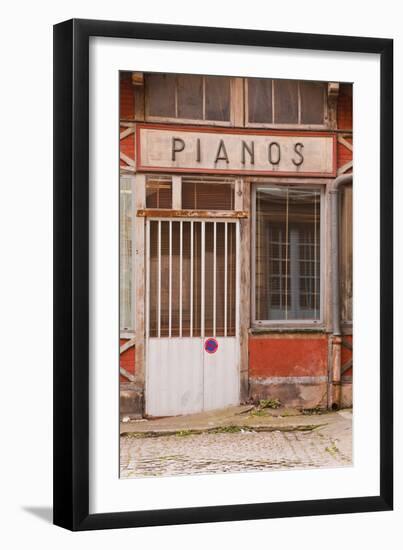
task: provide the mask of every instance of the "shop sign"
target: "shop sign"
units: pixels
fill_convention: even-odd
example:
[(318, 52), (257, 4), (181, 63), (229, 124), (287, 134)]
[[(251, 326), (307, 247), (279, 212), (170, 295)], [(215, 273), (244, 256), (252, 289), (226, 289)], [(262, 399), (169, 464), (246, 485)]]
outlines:
[(204, 129), (184, 127), (168, 127), (139, 125), (136, 132), (137, 150), (137, 171), (199, 172), (239, 174), (262, 174), (318, 176), (335, 176), (335, 134), (323, 133), (280, 131), (252, 131), (217, 129)]

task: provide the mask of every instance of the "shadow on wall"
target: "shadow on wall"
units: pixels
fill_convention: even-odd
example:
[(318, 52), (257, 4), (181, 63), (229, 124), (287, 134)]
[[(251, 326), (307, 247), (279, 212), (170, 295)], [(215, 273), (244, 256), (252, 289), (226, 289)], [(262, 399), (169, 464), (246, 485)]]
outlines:
[(23, 510), (28, 513), (46, 522), (47, 523), (53, 523), (53, 507), (27, 506), (23, 506), (22, 509)]

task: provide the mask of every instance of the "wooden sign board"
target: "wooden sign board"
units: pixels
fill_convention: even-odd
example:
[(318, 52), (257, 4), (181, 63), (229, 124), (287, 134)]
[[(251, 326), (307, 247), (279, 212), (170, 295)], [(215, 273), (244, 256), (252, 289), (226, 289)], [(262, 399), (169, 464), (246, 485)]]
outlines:
[(150, 125), (138, 125), (136, 131), (136, 163), (137, 171), (161, 172), (187, 172), (267, 175), (332, 177), (336, 176), (335, 155), (336, 139), (335, 134), (314, 132), (268, 131), (228, 129), (219, 128), (205, 129), (193, 127)]

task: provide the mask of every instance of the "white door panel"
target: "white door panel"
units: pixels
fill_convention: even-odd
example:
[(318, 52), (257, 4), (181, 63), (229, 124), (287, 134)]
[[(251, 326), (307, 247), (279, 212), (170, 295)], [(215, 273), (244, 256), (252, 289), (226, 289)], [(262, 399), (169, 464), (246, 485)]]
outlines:
[(151, 338), (148, 343), (148, 361), (147, 365), (148, 371), (146, 393), (146, 414), (153, 416), (168, 416), (182, 414), (189, 414), (201, 411), (203, 407), (203, 371), (202, 356), (200, 352), (200, 343), (197, 339), (189, 338)]
[[(234, 220), (161, 220), (147, 221), (147, 305), (145, 410), (149, 416), (167, 416), (193, 413), (239, 404), (239, 261), (239, 233), (238, 222)], [(205, 340), (210, 337), (215, 338), (218, 343), (217, 352), (209, 354), (204, 348)]]
[(234, 337), (226, 337), (221, 338), (216, 338), (218, 345), (217, 351), (212, 354), (204, 351), (204, 410), (210, 410), (217, 409), (231, 405), (239, 404), (239, 367), (238, 350), (239, 346), (238, 339)]

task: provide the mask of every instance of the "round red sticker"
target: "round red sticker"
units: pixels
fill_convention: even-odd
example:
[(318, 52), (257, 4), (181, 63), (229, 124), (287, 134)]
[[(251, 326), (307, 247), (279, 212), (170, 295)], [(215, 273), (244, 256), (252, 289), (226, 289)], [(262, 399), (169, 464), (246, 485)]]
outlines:
[(204, 347), (205, 351), (210, 354), (215, 354), (218, 348), (218, 343), (216, 339), (214, 338), (208, 338), (205, 342)]

